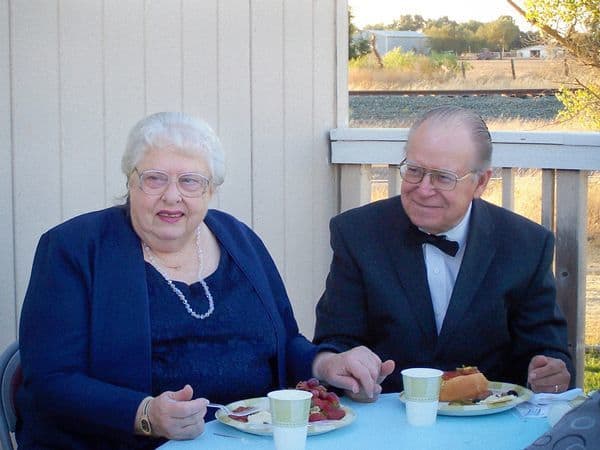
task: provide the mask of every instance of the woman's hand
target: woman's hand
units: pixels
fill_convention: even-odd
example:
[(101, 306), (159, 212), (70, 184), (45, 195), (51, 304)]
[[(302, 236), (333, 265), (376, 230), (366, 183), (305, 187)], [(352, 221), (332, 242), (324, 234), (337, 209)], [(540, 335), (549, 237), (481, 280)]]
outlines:
[(170, 439), (177, 440), (192, 439), (200, 435), (204, 430), (205, 423), (204, 419), (207, 409), (208, 400), (201, 398), (192, 400), (193, 390), (190, 385), (187, 385), (180, 390), (175, 392), (167, 391), (152, 399), (148, 409), (148, 414), (152, 427), (153, 435)]
[(318, 354), (313, 362), (313, 375), (317, 378), (326, 382), (333, 386), (344, 389), (347, 395), (356, 401), (367, 402), (372, 402), (376, 400), (381, 392), (381, 384), (386, 377), (392, 373), (395, 367), (394, 361), (388, 360), (382, 363), (379, 357), (363, 345), (342, 353), (322, 352)]

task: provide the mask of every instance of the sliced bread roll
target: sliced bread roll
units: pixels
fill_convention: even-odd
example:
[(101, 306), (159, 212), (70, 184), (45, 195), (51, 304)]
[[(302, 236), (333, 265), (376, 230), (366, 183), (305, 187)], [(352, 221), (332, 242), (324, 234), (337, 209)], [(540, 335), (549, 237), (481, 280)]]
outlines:
[(489, 382), (485, 376), (475, 367), (463, 367), (454, 371), (444, 372), (442, 378), (442, 382), (440, 390), (440, 401), (448, 402), (457, 401), (465, 401), (486, 398), (489, 394)]

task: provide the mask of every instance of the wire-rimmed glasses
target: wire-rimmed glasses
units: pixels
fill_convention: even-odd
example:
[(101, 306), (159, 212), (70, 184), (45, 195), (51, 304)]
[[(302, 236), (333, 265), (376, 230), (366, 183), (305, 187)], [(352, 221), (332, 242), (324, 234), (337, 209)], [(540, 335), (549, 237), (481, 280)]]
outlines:
[[(163, 171), (154, 169), (146, 170), (140, 172), (136, 167), (134, 170), (138, 176), (140, 189), (148, 195), (156, 196), (161, 195), (166, 191), (171, 182), (171, 176), (167, 173)], [(205, 194), (207, 190), (211, 180), (205, 176), (199, 173), (190, 172), (177, 175), (175, 182), (178, 189), (182, 196), (189, 197), (199, 197)]]
[(450, 171), (433, 169), (429, 169), (410, 163), (405, 158), (400, 164), (396, 166), (399, 170), (401, 178), (405, 181), (412, 184), (420, 184), (428, 173), (430, 176), (430, 183), (434, 189), (448, 191), (454, 190), (458, 182), (465, 179), (477, 171), (472, 170), (462, 176), (459, 176), (455, 173)]

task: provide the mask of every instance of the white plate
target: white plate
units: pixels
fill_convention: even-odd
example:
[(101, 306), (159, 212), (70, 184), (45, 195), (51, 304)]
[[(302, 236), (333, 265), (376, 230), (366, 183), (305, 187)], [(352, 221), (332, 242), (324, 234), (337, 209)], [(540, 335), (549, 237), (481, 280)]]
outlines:
[[(481, 403), (469, 405), (465, 405), (446, 402), (440, 402), (438, 408), (438, 415), (459, 416), (475, 416), (499, 413), (513, 408), (519, 404), (529, 400), (533, 396), (533, 392), (519, 385), (508, 383), (489, 381), (489, 388), (492, 393), (504, 393), (510, 390), (516, 391), (519, 394), (517, 398), (505, 402), (490, 404)], [(405, 403), (404, 392), (400, 392), (400, 400)]]
[[(244, 432), (259, 435), (272, 435), (272, 426), (269, 424), (250, 424), (232, 419), (225, 414), (222, 410), (218, 410), (215, 415), (216, 419), (222, 423)], [(328, 420), (326, 424), (320, 426), (319, 422), (310, 422), (308, 428), (308, 435), (316, 435), (332, 431), (349, 425), (355, 420), (356, 415), (352, 409), (342, 405), (341, 407), (346, 413), (343, 419), (334, 421)], [(269, 408), (269, 401), (267, 397), (258, 397), (235, 402), (225, 405), (231, 410), (241, 406), (256, 406), (268, 412)]]

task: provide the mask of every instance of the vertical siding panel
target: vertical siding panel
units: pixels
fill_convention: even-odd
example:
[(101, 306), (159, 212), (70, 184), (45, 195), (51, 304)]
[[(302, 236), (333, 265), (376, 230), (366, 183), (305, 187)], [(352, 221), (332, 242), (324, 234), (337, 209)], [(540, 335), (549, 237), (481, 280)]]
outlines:
[[(218, 71), (218, 0), (183, 0), (182, 32), (183, 38), (182, 46), (183, 82), (183, 111), (201, 118), (211, 125), (219, 136), (219, 99), (218, 94), (219, 88)], [(220, 208), (219, 191), (210, 203), (210, 208)]]
[(62, 147), (61, 162), (62, 168), (62, 219), (95, 209), (101, 209), (106, 203), (104, 188), (103, 123), (102, 34), (102, 1), (98, 0), (82, 2), (78, 0), (62, 0), (59, 7), (60, 71), (60, 80), (61, 92), (60, 107)]
[(181, 2), (170, 0), (154, 0), (146, 2), (145, 38), (146, 56), (145, 74), (146, 78), (146, 105), (148, 113), (160, 111), (179, 111), (183, 109), (182, 90), (182, 59)]
[(328, 2), (313, 0), (313, 66), (314, 76), (313, 101), (313, 156), (310, 167), (312, 176), (313, 202), (312, 214), (314, 230), (319, 230), (314, 234), (311, 247), (313, 252), (313, 296), (315, 304), (324, 289), (325, 279), (328, 272), (331, 255), (329, 243), (328, 222), (338, 209), (337, 173), (329, 163), (330, 153), (328, 137), (330, 129), (335, 127), (337, 106), (336, 93), (337, 68), (336, 63), (336, 33), (345, 32), (338, 28), (337, 18), (341, 9), (347, 3), (343, 0), (335, 0)]
[(220, 206), (223, 210), (230, 212), (249, 225), (252, 226), (252, 181), (251, 177), (252, 157), (252, 132), (250, 86), (250, 10), (248, 1), (220, 0), (218, 4), (219, 108), (219, 131), (227, 159), (227, 172), (226, 181), (221, 190), (219, 198)]
[(116, 197), (125, 193), (125, 179), (120, 170), (121, 159), (127, 134), (133, 125), (144, 116), (146, 110), (145, 103), (144, 54), (144, 0), (104, 0), (104, 48), (105, 134), (106, 198), (109, 203), (113, 203)]
[(336, 58), (334, 59), (336, 74), (336, 83), (334, 88), (336, 95), (336, 121), (337, 127), (348, 127), (349, 118), (348, 72), (348, 4), (347, 0), (333, 0), (336, 4), (336, 13), (335, 26), (333, 31), (336, 41)]
[(217, 39), (218, 35), (217, 20), (217, 0), (184, 0), (183, 7), (183, 40), (182, 44), (183, 70), (183, 110), (187, 113), (195, 115), (205, 120), (218, 132), (218, 50)]
[[(57, 2), (46, 0), (12, 1), (12, 21), (11, 25), (13, 50), (13, 140), (14, 162), (14, 199), (17, 299), (21, 304), (29, 275), (35, 247), (41, 233), (51, 225), (58, 223), (61, 218), (61, 191), (59, 98)], [(31, 180), (42, 180), (38, 184)]]
[(286, 206), (284, 202), (285, 189), (284, 180), (284, 153), (283, 142), (284, 138), (283, 79), (283, 3), (266, 0), (253, 0), (251, 11), (252, 34), (251, 41), (252, 119), (253, 128), (252, 141), (253, 217), (253, 228), (263, 239), (276, 263), (280, 269), (284, 267), (284, 214)]
[(4, 212), (0, 221), (0, 234), (3, 238), (3, 250), (0, 254), (0, 265), (3, 269), (0, 273), (0, 286), (4, 287), (0, 291), (0, 348), (3, 348), (16, 337), (16, 325), (17, 307), (15, 295), (14, 248), (15, 242), (14, 238), (13, 193), (13, 169), (12, 165), (13, 155), (11, 130), (12, 126), (10, 92), (11, 86), (10, 69), (11, 65), (10, 56), (9, 9), (8, 0), (0, 0), (0, 99), (4, 99), (0, 103), (0, 161), (0, 206)]
[(314, 328), (314, 304), (316, 297), (311, 284), (306, 281), (312, 278), (313, 255), (310, 245), (314, 238), (314, 234), (324, 230), (314, 230), (312, 213), (313, 203), (313, 183), (311, 162), (313, 153), (312, 122), (313, 90), (313, 46), (312, 1), (284, 0), (284, 81), (285, 103), (284, 143), (285, 155), (285, 228), (286, 232), (285, 247), (285, 263), (286, 285), (302, 332), (310, 336)]

